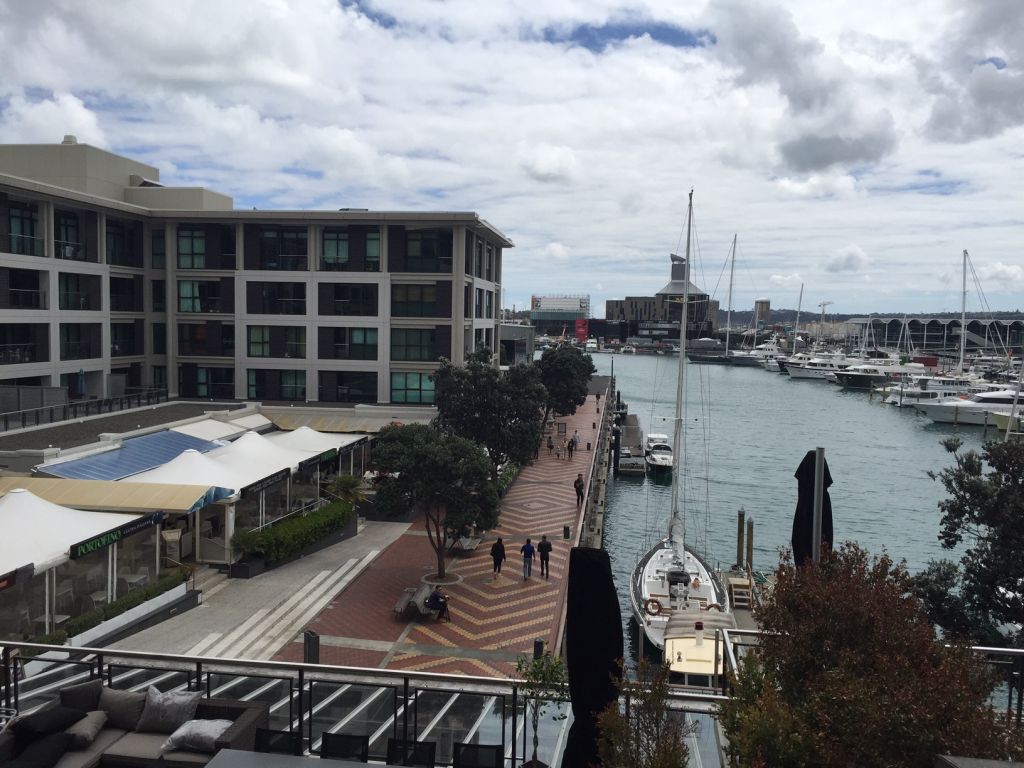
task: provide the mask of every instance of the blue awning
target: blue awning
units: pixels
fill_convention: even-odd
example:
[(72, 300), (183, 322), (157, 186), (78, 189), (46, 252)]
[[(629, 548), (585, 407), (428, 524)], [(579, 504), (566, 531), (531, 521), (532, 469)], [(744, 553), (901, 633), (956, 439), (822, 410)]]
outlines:
[(163, 465), (188, 449), (206, 452), (221, 446), (216, 443), (168, 430), (124, 440), (120, 448), (75, 460), (36, 467), (36, 471), (47, 475), (71, 479), (119, 480)]

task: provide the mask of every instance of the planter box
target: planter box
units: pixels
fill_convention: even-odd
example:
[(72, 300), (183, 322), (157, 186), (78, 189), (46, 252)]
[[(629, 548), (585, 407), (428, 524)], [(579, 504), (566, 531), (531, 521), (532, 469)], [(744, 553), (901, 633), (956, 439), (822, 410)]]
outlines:
[(229, 578), (251, 578), (257, 576), (266, 570), (266, 565), (263, 559), (257, 558), (250, 558), (231, 564), (228, 568), (228, 574)]

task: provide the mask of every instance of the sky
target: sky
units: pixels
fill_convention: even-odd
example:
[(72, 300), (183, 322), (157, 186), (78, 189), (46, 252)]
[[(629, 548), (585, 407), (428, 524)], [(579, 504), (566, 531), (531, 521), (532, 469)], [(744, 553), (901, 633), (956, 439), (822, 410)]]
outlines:
[(597, 318), (606, 299), (653, 294), (669, 280), (669, 253), (685, 250), (687, 194), (694, 189), (694, 282), (727, 305), (729, 243), (738, 238), (732, 306), (746, 310), (762, 295), (776, 308), (796, 308), (801, 284), (805, 311), (826, 300), (837, 314), (960, 311), (962, 250), (970, 251), (968, 310), (1024, 310), (1024, 257), (1024, 19), (1019, 0), (779, 0), (545, 0), (104, 0), (0, 0), (0, 143), (57, 143), (65, 135), (158, 166), (164, 184), (201, 185), (232, 195), (238, 208), (426, 210), (475, 211), (514, 241), (504, 260), (503, 306), (525, 308), (532, 294), (589, 294)]

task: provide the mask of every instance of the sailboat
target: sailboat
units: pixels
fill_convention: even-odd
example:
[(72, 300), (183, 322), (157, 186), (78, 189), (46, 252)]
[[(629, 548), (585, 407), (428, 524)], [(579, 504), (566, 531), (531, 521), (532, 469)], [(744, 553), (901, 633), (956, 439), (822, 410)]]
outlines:
[[(680, 501), (685, 498), (680, 470), (685, 459), (685, 447), (683, 431), (686, 358), (686, 319), (688, 315), (688, 294), (684, 294), (680, 327), (680, 351), (675, 406), (672, 473), (671, 518), (667, 535), (639, 559), (631, 574), (630, 595), (633, 614), (644, 634), (653, 645), (663, 651), (665, 661), (669, 663), (673, 683), (704, 688), (713, 687), (722, 671), (720, 645), (710, 639), (716, 628), (736, 626), (730, 607), (729, 596), (718, 573), (685, 540), (684, 510), (680, 510)], [(688, 209), (685, 269), (688, 275), (691, 254), (692, 194), (691, 190)], [(704, 632), (710, 633), (706, 642)]]

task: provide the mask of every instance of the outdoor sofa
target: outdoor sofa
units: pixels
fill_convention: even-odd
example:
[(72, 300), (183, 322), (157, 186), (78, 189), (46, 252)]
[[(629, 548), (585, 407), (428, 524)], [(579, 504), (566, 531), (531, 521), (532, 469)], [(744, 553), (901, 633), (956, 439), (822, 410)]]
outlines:
[[(144, 694), (105, 688), (101, 679), (61, 688), (59, 700), (26, 717), (27, 728), (15, 723), (0, 736), (0, 766), (45, 766), (57, 768), (92, 768), (96, 766), (119, 766), (125, 768), (193, 768), (206, 764), (219, 749), (253, 750), (256, 729), (268, 727), (269, 713), (266, 703), (202, 698), (181, 710), (183, 696), (161, 694), (154, 688)], [(183, 724), (183, 718), (192, 721), (231, 721), (220, 735), (187, 749), (164, 749), (169, 736)], [(74, 724), (58, 730), (52, 729), (63, 720), (75, 719)], [(53, 753), (51, 746), (59, 753), (61, 745), (66, 749), (55, 763), (50, 761)], [(74, 739), (64, 734), (75, 730), (80, 734)]]

